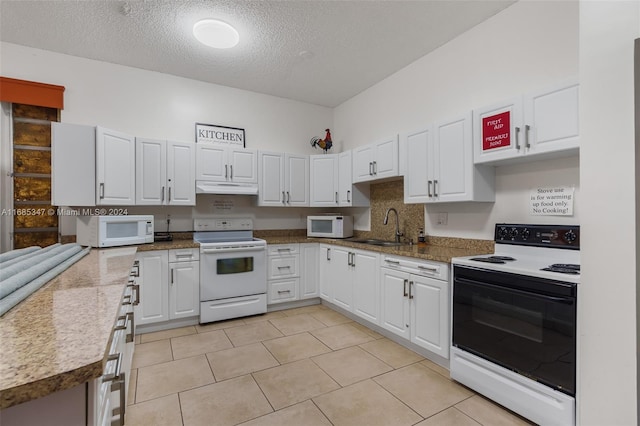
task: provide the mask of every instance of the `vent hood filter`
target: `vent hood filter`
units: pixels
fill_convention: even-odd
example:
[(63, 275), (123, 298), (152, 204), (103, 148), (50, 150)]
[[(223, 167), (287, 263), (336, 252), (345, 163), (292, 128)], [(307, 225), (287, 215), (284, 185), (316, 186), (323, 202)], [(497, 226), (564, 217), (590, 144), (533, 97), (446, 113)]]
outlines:
[(230, 183), (222, 182), (200, 181), (196, 181), (196, 194), (216, 194), (239, 195), (258, 195), (258, 188), (257, 184), (250, 184)]

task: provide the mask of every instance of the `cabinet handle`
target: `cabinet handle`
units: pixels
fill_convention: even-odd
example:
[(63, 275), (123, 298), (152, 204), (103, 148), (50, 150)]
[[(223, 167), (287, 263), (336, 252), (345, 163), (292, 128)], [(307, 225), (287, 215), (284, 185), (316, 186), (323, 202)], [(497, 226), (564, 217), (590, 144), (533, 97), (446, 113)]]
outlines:
[(428, 180), (428, 197), (433, 197), (432, 192), (432, 181), (430, 180)]
[(377, 175), (377, 161), (373, 161), (373, 174), (376, 175)]
[(139, 277), (140, 275), (140, 265), (139, 260), (135, 260), (132, 267), (130, 274), (130, 276), (135, 277)]
[(347, 202), (349, 203), (351, 202), (350, 195), (351, 191), (349, 190), (347, 190)]
[(438, 196), (437, 189), (438, 180), (434, 180), (433, 182), (434, 182), (433, 186), (434, 190), (434, 197), (437, 197)]
[(373, 164), (371, 161), (369, 164), (369, 175), (373, 175)]
[(228, 165), (225, 164), (225, 179), (228, 179)]
[(337, 205), (339, 201), (338, 200), (338, 193), (336, 190), (335, 195), (335, 201)]
[(414, 282), (413, 281), (409, 281), (409, 290), (408, 295), (409, 299), (413, 299), (414, 297), (414, 295), (412, 293), (412, 287), (414, 284)]
[(290, 192), (288, 191), (286, 192), (287, 196), (287, 204), (290, 204)]
[[(127, 315), (123, 316), (119, 316), (117, 319), (116, 324), (113, 329), (115, 331), (122, 330), (126, 330), (128, 327), (128, 321), (129, 319)], [(119, 320), (120, 321), (124, 321), (125, 322), (121, 325), (118, 325)]]
[(193, 257), (193, 253), (191, 252), (187, 252), (189, 253), (177, 253), (175, 254), (176, 258), (191, 258)]
[(135, 292), (136, 297), (134, 303), (133, 302), (134, 306), (140, 305), (139, 304), (141, 299), (140, 294), (140, 286), (139, 284), (135, 284), (134, 286), (133, 284), (133, 289)]
[(170, 204), (171, 200), (171, 189), (173, 188), (169, 187), (168, 190), (168, 201)]
[(131, 297), (133, 296), (129, 295), (125, 295), (124, 297), (123, 295), (122, 303), (120, 303), (124, 306), (125, 305), (130, 305), (132, 304)]
[(282, 191), (282, 203), (285, 204), (285, 191)]
[(122, 353), (118, 353), (116, 354), (111, 354), (107, 356), (106, 363), (113, 361), (117, 361), (116, 368), (114, 373), (108, 375), (104, 375), (102, 379), (104, 383), (107, 382), (116, 380), (120, 377), (121, 373)]
[(520, 146), (519, 141), (519, 137), (520, 127), (515, 127), (515, 141), (516, 149), (519, 151), (521, 147)]
[(393, 260), (389, 259), (385, 259), (385, 262), (392, 263), (390, 264), (400, 265), (400, 261)]
[(530, 149), (529, 135), (530, 131), (530, 125), (525, 125), (525, 147), (528, 149)]
[(331, 260), (330, 255), (330, 250), (332, 249), (328, 248), (327, 249), (326, 256), (326, 260), (329, 261)]
[(351, 260), (351, 252), (348, 252), (348, 266), (351, 266), (352, 265)]
[(134, 342), (135, 332), (135, 325), (134, 312), (127, 312), (126, 316), (130, 319), (131, 325), (131, 333), (126, 335), (126, 343), (132, 343)]
[(230, 180), (233, 180), (233, 166), (231, 165), (229, 166), (230, 170)]
[(112, 416), (118, 416), (118, 420), (116, 424), (113, 420), (111, 424), (112, 425), (124, 426), (125, 412), (126, 408), (125, 391), (126, 383), (125, 379), (125, 375), (123, 372), (119, 380), (113, 382), (111, 386), (111, 392), (118, 391), (119, 393), (119, 401), (120, 399), (119, 407), (112, 410)]
[(161, 195), (161, 203), (164, 203), (165, 199), (165, 186), (162, 186)]
[(354, 267), (356, 266), (355, 259), (355, 254), (354, 252), (350, 253), (352, 254), (352, 266)]
[(292, 267), (289, 265), (285, 266), (278, 266), (277, 268), (278, 270), (285, 269), (289, 269)]
[(173, 286), (174, 282), (174, 270), (175, 269), (171, 268), (171, 283)]
[(99, 197), (100, 199), (104, 199), (104, 183), (100, 183), (99, 187), (100, 189), (99, 193), (100, 191)]
[(429, 266), (418, 265), (418, 269), (425, 270), (433, 272), (437, 272), (438, 268), (439, 267)]
[(277, 251), (279, 252), (283, 251), (287, 251), (290, 252), (291, 250), (291, 248), (287, 247), (283, 248), (277, 248)]
[(278, 290), (277, 293), (280, 294), (289, 293), (292, 291), (290, 290)]
[(407, 297), (408, 296), (407, 289), (408, 279), (404, 279), (403, 286), (403, 297)]

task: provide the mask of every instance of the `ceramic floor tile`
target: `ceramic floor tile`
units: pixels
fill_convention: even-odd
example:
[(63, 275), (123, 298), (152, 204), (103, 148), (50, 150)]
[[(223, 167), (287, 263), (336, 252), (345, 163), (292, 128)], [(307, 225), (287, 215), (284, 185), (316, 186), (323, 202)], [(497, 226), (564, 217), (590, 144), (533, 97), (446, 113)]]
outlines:
[(156, 332), (141, 334), (140, 337), (141, 343), (144, 343), (172, 338), (196, 333), (196, 329), (195, 326), (189, 326)]
[(227, 320), (208, 323), (203, 325), (199, 324), (195, 326), (197, 332), (201, 333), (229, 328), (244, 325), (245, 323), (244, 319), (235, 319), (231, 320)]
[[(453, 407), (451, 407), (432, 416), (417, 424), (416, 426), (480, 426), (480, 424), (460, 411)], [(486, 425), (492, 425), (491, 423)]]
[(208, 362), (204, 355), (182, 359), (165, 363), (144, 367), (138, 369), (136, 399), (139, 402), (157, 398), (178, 392), (213, 383), (215, 381)]
[(440, 374), (444, 377), (448, 379), (450, 379), (450, 373), (448, 369), (437, 364), (427, 359), (419, 363), (421, 364)]
[(422, 416), (427, 418), (473, 395), (471, 391), (456, 383), (443, 377), (439, 374), (418, 363), (394, 371), (372, 379), (382, 386)]
[(334, 426), (350, 425), (359, 426), (363, 425), (372, 426), (395, 426), (412, 425), (422, 420), (420, 416), (376, 383), (370, 380), (366, 380), (312, 399)]
[(183, 416), (184, 426), (234, 425), (264, 415), (273, 411), (269, 403), (254, 380), (250, 375), (248, 375), (179, 393)]
[(375, 339), (379, 339), (384, 338), (384, 336), (373, 330), (361, 324), (356, 322), (352, 322), (351, 325), (357, 329), (361, 331), (362, 331)]
[(311, 305), (298, 308), (289, 309), (283, 311), (287, 316), (291, 316), (303, 314), (309, 314), (309, 313), (321, 311), (329, 309), (329, 308), (321, 304), (314, 304), (316, 305)]
[(137, 380), (137, 369), (132, 369), (130, 373), (129, 384), (127, 401), (127, 405), (130, 405), (135, 403), (136, 388)]
[(181, 409), (177, 393), (170, 395), (133, 405), (127, 407), (125, 417), (125, 424), (128, 426), (146, 426), (150, 425), (159, 426), (173, 426), (182, 425), (182, 418)]
[(245, 323), (249, 324), (257, 322), (265, 321), (278, 318), (282, 318), (286, 316), (284, 311), (272, 311), (274, 312), (269, 312), (262, 314), (243, 318)]
[(361, 343), (360, 347), (395, 368), (400, 368), (425, 359), (422, 356), (386, 338), (385, 338), (362, 344)]
[(253, 376), (273, 407), (277, 410), (297, 403), (313, 397), (339, 388), (339, 385), (310, 360), (307, 359), (291, 363), (254, 373)]
[(312, 331), (311, 333), (317, 338), (332, 349), (335, 350), (364, 343), (375, 339), (371, 336), (359, 330), (349, 323), (325, 328)]
[(227, 335), (233, 344), (234, 347), (250, 344), (283, 336), (284, 335), (268, 321), (263, 321), (231, 328), (224, 330)]
[(310, 400), (291, 406), (267, 415), (263, 416), (242, 424), (242, 426), (332, 426), (328, 420), (311, 400)]
[(275, 339), (263, 342), (263, 344), (281, 364), (296, 361), (329, 352), (332, 350), (306, 331), (305, 332), (289, 336)]
[(216, 381), (220, 381), (273, 367), (279, 365), (278, 361), (271, 354), (261, 343), (256, 343), (252, 344), (206, 354), (214, 374)]
[(272, 324), (285, 335), (291, 335), (326, 327), (327, 326), (308, 314), (299, 314), (301, 315), (290, 316), (270, 320), (271, 324)]
[(174, 359), (181, 359), (229, 348), (233, 346), (223, 330), (217, 330), (204, 333), (200, 333), (191, 335), (172, 338), (171, 343)]
[(332, 326), (352, 322), (351, 319), (333, 310), (327, 309), (309, 313), (311, 316), (320, 321), (327, 326)]
[(136, 334), (136, 335), (134, 339), (134, 343), (136, 344), (140, 344), (141, 342), (141, 336), (140, 334)]
[(514, 426), (529, 425), (533, 424), (499, 405), (479, 395), (475, 395), (455, 405), (455, 408), (482, 424), (496, 426)]
[(356, 346), (317, 356), (312, 359), (318, 366), (328, 374), (343, 387), (393, 370), (394, 369), (377, 358), (360, 348)]
[(132, 368), (136, 369), (137, 368), (162, 363), (173, 360), (170, 341), (168, 340), (156, 341), (135, 345), (132, 363)]

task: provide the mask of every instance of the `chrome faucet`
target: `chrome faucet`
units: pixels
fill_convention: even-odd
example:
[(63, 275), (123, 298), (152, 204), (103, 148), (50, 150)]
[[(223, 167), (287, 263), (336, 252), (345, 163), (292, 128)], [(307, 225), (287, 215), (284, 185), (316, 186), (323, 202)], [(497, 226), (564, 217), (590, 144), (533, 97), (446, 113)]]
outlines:
[(399, 219), (397, 210), (394, 208), (390, 208), (386, 211), (384, 219), (383, 224), (386, 225), (388, 224), (388, 220), (389, 214), (392, 210), (395, 213), (396, 217), (395, 241), (395, 242), (400, 244), (400, 237), (403, 236), (403, 233), (399, 231)]

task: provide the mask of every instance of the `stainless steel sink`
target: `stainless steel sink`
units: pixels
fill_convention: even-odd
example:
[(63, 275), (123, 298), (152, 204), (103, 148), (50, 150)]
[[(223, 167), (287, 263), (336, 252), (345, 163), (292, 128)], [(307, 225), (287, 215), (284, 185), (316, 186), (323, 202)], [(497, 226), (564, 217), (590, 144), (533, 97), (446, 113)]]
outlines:
[(404, 243), (400, 243), (393, 241), (382, 240), (376, 239), (350, 239), (346, 241), (349, 241), (355, 243), (365, 244), (377, 246), (391, 247), (404, 245), (402, 244)]

